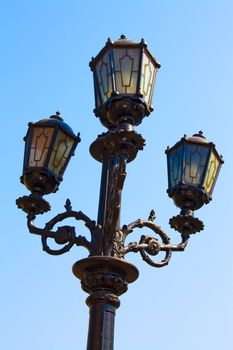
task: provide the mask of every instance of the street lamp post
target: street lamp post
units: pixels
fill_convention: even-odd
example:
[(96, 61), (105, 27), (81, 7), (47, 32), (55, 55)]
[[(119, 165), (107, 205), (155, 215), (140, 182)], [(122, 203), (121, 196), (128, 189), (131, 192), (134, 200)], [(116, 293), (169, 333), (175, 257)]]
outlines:
[[(181, 233), (181, 240), (179, 244), (172, 244), (167, 234), (154, 222), (155, 214), (152, 210), (147, 220), (137, 220), (127, 225), (120, 226), (121, 195), (126, 175), (126, 165), (135, 158), (139, 150), (142, 150), (145, 142), (141, 135), (134, 131), (134, 127), (140, 124), (144, 118), (152, 112), (152, 96), (157, 71), (161, 66), (150, 53), (144, 40), (138, 43), (128, 40), (122, 35), (120, 39), (114, 42), (108, 39), (106, 45), (90, 63), (94, 78), (96, 115), (108, 130), (97, 137), (90, 147), (90, 152), (93, 158), (102, 163), (102, 172), (97, 223), (81, 212), (73, 210), (69, 198), (65, 204), (66, 211), (54, 217), (41, 229), (34, 224), (35, 217), (50, 210), (50, 204), (42, 197), (57, 190), (67, 165), (80, 139), (63, 120), (59, 112), (49, 118), (30, 124), (25, 140), (25, 149), (23, 173), (20, 181), (30, 190), (31, 194), (17, 199), (17, 206), (27, 213), (27, 223), (30, 232), (41, 236), (43, 250), (52, 255), (58, 255), (67, 252), (75, 245), (85, 247), (90, 254), (87, 258), (77, 261), (73, 266), (73, 273), (81, 282), (82, 287), (89, 295), (86, 301), (90, 311), (87, 350), (113, 350), (115, 310), (120, 306), (119, 296), (127, 291), (128, 284), (136, 280), (139, 273), (136, 267), (125, 260), (125, 255), (131, 252), (139, 252), (143, 260), (153, 267), (162, 267), (168, 264), (173, 251), (183, 251), (186, 247), (191, 234), (201, 231), (204, 226), (201, 220), (194, 217), (194, 211), (210, 201), (214, 186), (223, 161), (217, 152), (214, 144), (207, 141), (201, 132), (190, 137), (184, 136), (174, 147), (166, 149), (168, 164), (168, 194), (181, 210), (180, 214), (170, 219), (170, 226)], [(68, 218), (72, 218), (82, 221), (91, 233), (91, 239), (76, 234), (75, 227), (64, 225), (54, 230), (54, 226)], [(146, 228), (152, 230), (152, 235), (141, 235), (138, 242), (125, 243), (127, 237), (136, 228)], [(48, 238), (53, 238), (58, 245), (58, 249), (52, 249), (48, 243)], [(160, 252), (164, 252), (164, 259), (156, 261), (152, 258)]]

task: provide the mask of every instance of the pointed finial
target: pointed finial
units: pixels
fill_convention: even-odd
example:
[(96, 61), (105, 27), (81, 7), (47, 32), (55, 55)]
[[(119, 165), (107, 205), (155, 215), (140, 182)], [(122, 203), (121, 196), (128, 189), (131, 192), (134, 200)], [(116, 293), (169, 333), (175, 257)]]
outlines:
[(153, 222), (155, 220), (156, 216), (155, 211), (152, 209), (148, 218), (149, 221)]
[(143, 37), (141, 40), (141, 44), (144, 44), (142, 45), (147, 46), (147, 44), (145, 40), (144, 39)]
[(107, 46), (114, 43), (113, 42), (113, 41), (109, 36), (106, 43)]
[(71, 202), (69, 199), (67, 199), (65, 205), (64, 206), (67, 212), (68, 211), (72, 211), (72, 207)]

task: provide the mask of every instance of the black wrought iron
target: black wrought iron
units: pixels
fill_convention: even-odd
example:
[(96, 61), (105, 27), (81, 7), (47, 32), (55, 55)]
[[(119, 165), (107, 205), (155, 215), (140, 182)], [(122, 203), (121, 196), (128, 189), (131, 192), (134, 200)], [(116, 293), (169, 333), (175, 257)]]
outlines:
[[(37, 216), (50, 210), (50, 205), (42, 196), (50, 191), (34, 190), (39, 182), (44, 186), (45, 181), (41, 173), (41, 169), (33, 169), (34, 177), (30, 171), (30, 186), (28, 186), (32, 193), (28, 196), (19, 197), (16, 202), (19, 207), (27, 213), (27, 221), (29, 232), (41, 236), (43, 250), (52, 255), (58, 255), (66, 253), (74, 246), (84, 247), (88, 252), (88, 257), (75, 263), (73, 267), (73, 272), (81, 281), (82, 288), (91, 295), (87, 298), (87, 303), (90, 308), (90, 317), (87, 350), (113, 350), (114, 318), (116, 309), (120, 304), (118, 297), (127, 290), (127, 285), (137, 279), (138, 271), (136, 267), (125, 261), (125, 256), (131, 253), (140, 253), (142, 259), (149, 265), (159, 268), (168, 264), (173, 252), (183, 252), (187, 246), (190, 235), (202, 230), (204, 226), (201, 220), (194, 217), (194, 211), (202, 206), (207, 201), (202, 188), (203, 181), (194, 186), (178, 181), (173, 187), (169, 181), (169, 194), (181, 208), (181, 213), (170, 219), (170, 226), (181, 233), (179, 243), (171, 243), (167, 234), (154, 222), (156, 218), (154, 210), (151, 211), (147, 220), (139, 219), (129, 224), (120, 226), (121, 195), (126, 175), (127, 164), (135, 159), (139, 150), (143, 150), (145, 142), (141, 135), (133, 131), (132, 115), (126, 114), (122, 115), (123, 111), (127, 112), (135, 98), (131, 96), (123, 109), (120, 100), (114, 98), (114, 108), (120, 108), (121, 117), (113, 127), (112, 122), (104, 124), (109, 127), (107, 132), (99, 135), (90, 147), (90, 152), (93, 158), (102, 163), (102, 172), (97, 223), (80, 211), (74, 211), (68, 198), (65, 204), (65, 211), (55, 216), (40, 229), (34, 222)], [(67, 225), (57, 226), (62, 222), (71, 218), (82, 222), (90, 232), (90, 239), (77, 232), (74, 226)], [(128, 242), (131, 233), (138, 229), (151, 230), (151, 235), (140, 234), (137, 242)], [(175, 156), (171, 153), (186, 142), (192, 143), (192, 139), (184, 140), (166, 152), (175, 160), (169, 166), (171, 170), (172, 165), (178, 167)], [(125, 46), (146, 48), (144, 42), (139, 45), (131, 42), (125, 42), (125, 37), (121, 37)], [(50, 247), (49, 242), (52, 238), (57, 245), (57, 249)], [(215, 183), (219, 169), (210, 176), (216, 176), (211, 181)], [(99, 58), (103, 52), (92, 62), (92, 69)], [(113, 96), (104, 106), (111, 105)], [(75, 140), (74, 146), (80, 141), (79, 136)], [(217, 152), (211, 143), (211, 147), (217, 157)], [(27, 146), (25, 153), (27, 157), (29, 151)], [(116, 41), (116, 47), (123, 44)], [(108, 47), (104, 49), (104, 54), (108, 51)], [(220, 167), (222, 159), (218, 158)], [(142, 50), (138, 52), (142, 56)], [(54, 181), (59, 181), (53, 177)]]

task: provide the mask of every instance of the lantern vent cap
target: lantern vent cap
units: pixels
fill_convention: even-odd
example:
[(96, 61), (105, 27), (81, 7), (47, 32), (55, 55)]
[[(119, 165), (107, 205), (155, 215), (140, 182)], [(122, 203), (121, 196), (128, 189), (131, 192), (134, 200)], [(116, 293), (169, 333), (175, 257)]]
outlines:
[(198, 143), (204, 144), (208, 144), (209, 142), (205, 137), (202, 131), (199, 131), (199, 133), (196, 133), (191, 136), (187, 136), (183, 137), (189, 142)]
[(138, 44), (135, 41), (128, 39), (127, 38), (123, 33), (118, 40), (117, 38), (117, 40), (112, 42), (114, 45), (121, 45), (119, 46), (127, 45)]

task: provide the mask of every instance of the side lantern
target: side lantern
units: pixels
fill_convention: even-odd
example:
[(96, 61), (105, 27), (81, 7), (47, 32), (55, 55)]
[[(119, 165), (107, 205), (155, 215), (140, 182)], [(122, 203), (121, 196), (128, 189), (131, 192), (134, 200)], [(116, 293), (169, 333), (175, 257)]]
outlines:
[(190, 137), (185, 136), (177, 143), (172, 147), (166, 150), (168, 167), (168, 195), (173, 198), (176, 205), (183, 210), (189, 209), (192, 210), (196, 210), (203, 206), (203, 204), (209, 202), (223, 161), (222, 156), (219, 155), (213, 143), (207, 141), (202, 132), (200, 132)]
[(63, 120), (58, 111), (55, 116), (53, 115), (49, 118), (41, 120), (35, 123), (29, 123), (29, 126), (27, 134), (25, 138), (25, 148), (23, 174), (20, 181), (33, 193), (37, 193), (41, 195), (48, 194), (57, 190), (60, 182), (62, 181), (62, 177), (71, 157), (74, 153), (76, 147), (80, 140), (79, 135), (75, 135), (72, 130)]

